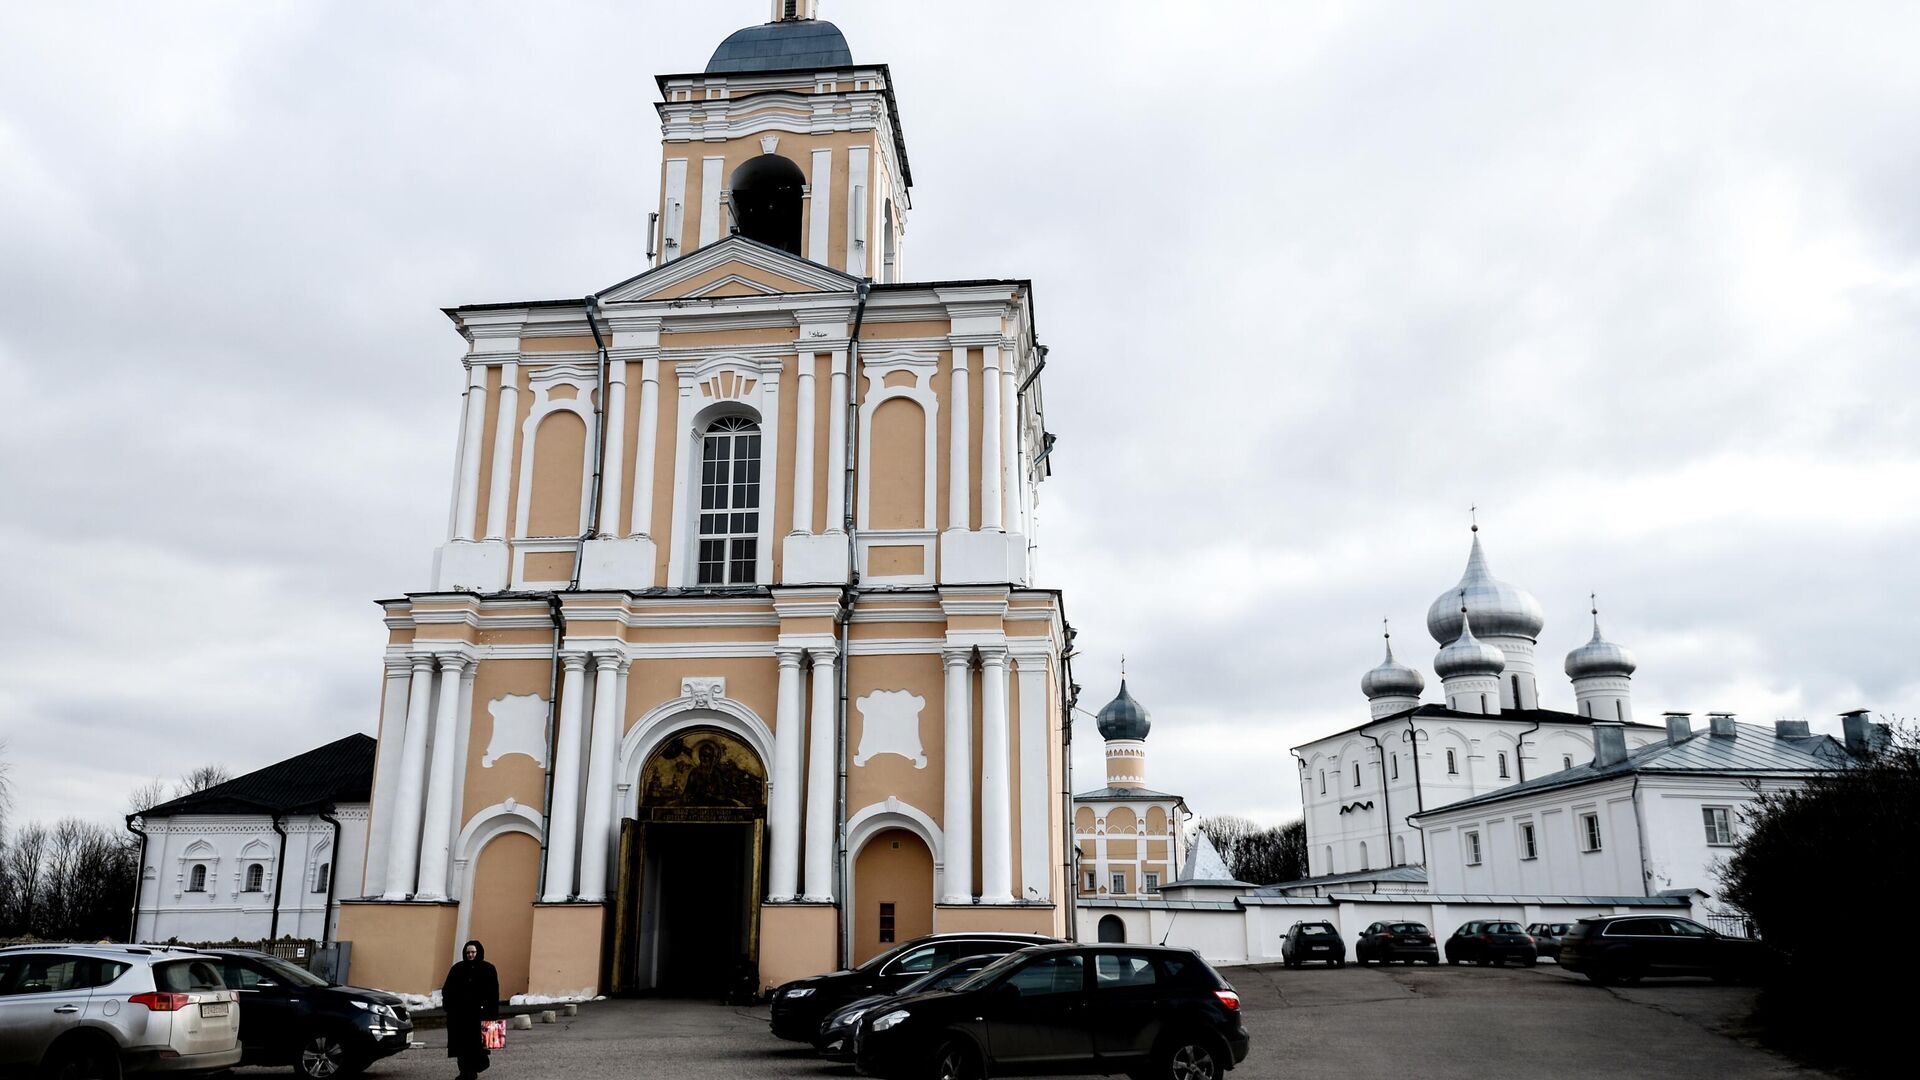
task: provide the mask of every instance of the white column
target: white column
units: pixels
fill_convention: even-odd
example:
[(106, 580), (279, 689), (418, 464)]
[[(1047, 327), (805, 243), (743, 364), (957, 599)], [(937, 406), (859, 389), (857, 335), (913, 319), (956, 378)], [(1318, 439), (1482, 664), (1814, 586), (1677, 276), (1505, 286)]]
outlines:
[(796, 403), (796, 417), (792, 528), (794, 534), (809, 534), (813, 533), (815, 413), (815, 371), (818, 355), (804, 349), (798, 353), (798, 377)]
[(548, 845), (547, 871), (542, 893), (543, 902), (555, 903), (567, 901), (573, 893), (579, 826), (579, 788), (585, 682), (586, 653), (562, 653), (564, 669), (554, 760), (548, 766), (553, 770), (552, 813), (547, 825)]
[(418, 877), (414, 895), (415, 900), (442, 900), (447, 898), (451, 822), (455, 813), (453, 794), (456, 780), (459, 715), (463, 674), (470, 660), (461, 654), (441, 654), (437, 703), (433, 725), (433, 741), (423, 820), (423, 839), (419, 859)]
[(776, 707), (771, 817), (769, 822), (771, 841), (768, 899), (789, 901), (798, 895), (800, 825), (802, 820), (802, 751), (804, 743), (804, 723), (800, 664), (803, 652), (798, 649), (778, 649), (779, 670)]
[(609, 840), (614, 824), (614, 795), (622, 709), (619, 691), (619, 675), (624, 659), (616, 652), (599, 652), (594, 655), (596, 688), (594, 698), (580, 859), (579, 900), (593, 902), (605, 901), (607, 893)]
[(515, 438), (519, 427), (518, 406), (518, 364), (510, 361), (501, 365), (500, 384), (497, 396), (497, 420), (489, 483), (489, 505), (485, 536), (488, 540), (500, 540), (507, 536), (509, 485), (514, 459)]
[(836, 839), (834, 797), (837, 683), (835, 672), (835, 647), (809, 649), (813, 659), (812, 703), (808, 720), (809, 739), (804, 899), (828, 903), (833, 900), (832, 874)]
[(405, 742), (407, 704), (411, 663), (407, 656), (388, 655), (385, 659), (385, 671), (371, 815), (372, 826), (367, 834), (363, 879), (357, 893), (347, 893), (354, 887), (345, 880), (339, 895), (383, 895), (386, 891), (386, 874), (395, 816)]
[(983, 363), (981, 387), (983, 397), (980, 475), (981, 493), (981, 529), (996, 531), (1003, 529), (1003, 507), (1000, 441), (996, 434), (1001, 430), (1001, 387), (998, 345), (990, 344), (982, 347)]
[(952, 349), (950, 384), (951, 413), (950, 434), (949, 528), (963, 530), (971, 529), (970, 444), (969, 360), (970, 350), (964, 346)]
[(1021, 897), (1050, 899), (1052, 864), (1049, 823), (1051, 808), (1049, 795), (1050, 755), (1047, 690), (1047, 655), (1016, 655), (1021, 772), (1018, 821), (1021, 840)]
[(944, 800), (942, 827), (944, 841), (941, 903), (966, 904), (972, 901), (972, 809), (970, 649), (948, 649), (944, 651), (946, 701), (942, 716), (945, 729)]
[(829, 459), (826, 465), (827, 485), (826, 531), (840, 533), (844, 531), (846, 482), (849, 359), (845, 348), (833, 352), (830, 386), (829, 417)]
[(1016, 379), (1016, 366), (1011, 355), (1001, 369), (1001, 428), (998, 434), (1001, 442), (1002, 489), (1004, 504), (1003, 522), (1008, 531), (1017, 531), (1019, 527), (1020, 483), (1020, 468), (1017, 437), (1020, 409)]
[(385, 824), (389, 831), (389, 858), (384, 899), (394, 901), (406, 899), (415, 880), (422, 829), (422, 817), (434, 666), (432, 654), (419, 653), (412, 656), (412, 672), (408, 698), (400, 778), (393, 820)]
[(475, 538), (477, 505), (480, 477), (481, 442), (484, 432), (486, 399), (485, 380), (486, 369), (483, 365), (469, 364), (469, 385), (465, 393), (465, 409), (463, 419), (457, 496), (455, 502), (455, 518), (452, 539), (469, 541)]
[(1011, 814), (1012, 806), (1010, 744), (1008, 727), (1006, 654), (998, 648), (982, 651), (981, 812), (982, 902), (1012, 902), (1012, 869)]
[(704, 247), (719, 240), (722, 235), (720, 205), (723, 186), (724, 157), (703, 157), (699, 245)]
[(619, 525), (623, 504), (625, 424), (625, 385), (627, 362), (622, 359), (609, 362), (607, 396), (605, 404), (605, 458), (603, 464), (601, 514), (598, 531), (601, 536), (611, 538), (620, 536)]
[(641, 389), (631, 525), (631, 535), (651, 537), (654, 481), (655, 477), (658, 413), (658, 386), (660, 361), (657, 356), (642, 360)]

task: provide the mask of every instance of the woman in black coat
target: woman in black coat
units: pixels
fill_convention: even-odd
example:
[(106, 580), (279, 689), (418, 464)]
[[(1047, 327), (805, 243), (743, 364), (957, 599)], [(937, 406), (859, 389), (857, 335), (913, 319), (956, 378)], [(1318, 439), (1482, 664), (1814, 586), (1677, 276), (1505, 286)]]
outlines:
[(448, 1056), (457, 1059), (459, 1067), (458, 1080), (472, 1080), (489, 1067), (489, 1053), (484, 1044), (481, 1021), (499, 1018), (499, 989), (496, 968), (484, 960), (484, 947), (476, 939), (463, 945), (462, 958), (449, 969), (442, 992), (442, 1002), (446, 1017), (448, 1037)]

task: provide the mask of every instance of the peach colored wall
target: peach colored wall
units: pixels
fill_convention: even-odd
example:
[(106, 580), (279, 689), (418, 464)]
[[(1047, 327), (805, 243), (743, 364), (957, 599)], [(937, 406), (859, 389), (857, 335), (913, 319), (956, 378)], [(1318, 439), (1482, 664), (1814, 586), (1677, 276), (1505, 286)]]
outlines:
[[(591, 996), (601, 988), (601, 963), (606, 939), (607, 919), (605, 907), (598, 904), (528, 904), (530, 955), (526, 972), (526, 993), (554, 997)], [(502, 969), (503, 991), (505, 974)]]
[[(894, 796), (926, 813), (938, 823), (944, 814), (941, 781), (944, 774), (944, 739), (941, 719), (944, 699), (944, 672), (939, 654), (915, 654), (907, 655), (861, 655), (852, 657), (848, 669), (849, 696), (853, 703), (876, 690), (907, 690), (925, 700), (920, 716), (919, 736), (926, 767), (916, 769), (911, 761), (894, 754), (878, 755), (849, 770), (848, 797), (850, 812)], [(857, 751), (864, 728), (858, 705), (850, 708), (848, 749)]]
[[(932, 933), (933, 861), (931, 852), (916, 834), (903, 829), (887, 829), (873, 836), (862, 849), (855, 860), (853, 897), (854, 915), (853, 961), (857, 965), (897, 943)], [(895, 930), (892, 943), (881, 942), (879, 935), (880, 904), (893, 903), (895, 911)]]
[(544, 770), (532, 759), (522, 754), (506, 755), (488, 767), (481, 764), (493, 737), (494, 721), (488, 705), (509, 694), (547, 697), (551, 675), (549, 661), (541, 660), (483, 660), (476, 666), (473, 690), (473, 706), (464, 784), (462, 824), (480, 811), (511, 798), (523, 805), (539, 807), (544, 796)]
[(582, 471), (587, 439), (587, 425), (583, 419), (571, 412), (553, 412), (542, 420), (535, 433), (534, 470), (526, 532), (528, 536), (559, 537), (579, 535), (582, 509)]
[(933, 525), (925, 520), (926, 474), (926, 413), (911, 399), (895, 398), (881, 404), (872, 417), (871, 471), (867, 480), (871, 488), (870, 527), (877, 529), (925, 528)]
[(424, 995), (439, 989), (452, 962), (458, 910), (452, 903), (385, 903), (374, 901), (346, 901), (341, 904), (337, 938), (353, 943), (350, 976), (356, 985), (399, 992)]
[(982, 905), (954, 906), (936, 906), (934, 916), (935, 932), (980, 931), (990, 930), (1058, 935), (1063, 922), (1056, 905), (986, 906)]
[(479, 485), (473, 529), (475, 538), (484, 536), (491, 498), (490, 486), (485, 479), (491, 476), (494, 462), (494, 444), (500, 419), (497, 405), (503, 368), (489, 365), (484, 374), (486, 396), (478, 466)]
[(769, 904), (761, 906), (760, 980), (763, 990), (792, 980), (837, 969), (838, 911), (833, 906), (813, 904)]
[(468, 920), (468, 934), (486, 947), (486, 959), (497, 968), (503, 1000), (527, 991), (529, 954), (533, 925), (533, 902), (536, 896), (540, 846), (536, 838), (521, 832), (506, 832), (495, 837), (481, 850), (475, 872), (475, 895), (466, 902), (473, 907)]

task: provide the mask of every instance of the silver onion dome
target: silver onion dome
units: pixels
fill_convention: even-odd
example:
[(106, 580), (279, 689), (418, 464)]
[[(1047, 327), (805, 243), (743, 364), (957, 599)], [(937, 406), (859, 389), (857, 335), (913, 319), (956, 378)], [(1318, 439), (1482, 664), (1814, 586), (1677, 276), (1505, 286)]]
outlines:
[(1118, 694), (1114, 699), (1101, 709), (1097, 716), (1097, 727), (1104, 740), (1144, 740), (1150, 731), (1151, 721), (1147, 710), (1130, 696), (1123, 678)]
[(1434, 662), (1435, 670), (1443, 679), (1461, 675), (1484, 675), (1497, 676), (1504, 671), (1506, 664), (1505, 656), (1502, 651), (1475, 638), (1467, 613), (1463, 611), (1460, 615), (1461, 631), (1458, 637), (1439, 651)]
[(1545, 621), (1541, 605), (1531, 593), (1493, 577), (1489, 568), (1475, 527), (1467, 568), (1458, 584), (1434, 600), (1427, 613), (1427, 628), (1436, 643), (1446, 645), (1460, 637), (1462, 629), (1462, 599), (1480, 633), (1489, 636), (1519, 637), (1537, 641)]
[(1637, 662), (1632, 652), (1624, 647), (1606, 640), (1603, 636), (1598, 622), (1597, 607), (1593, 610), (1594, 630), (1591, 640), (1567, 654), (1564, 667), (1565, 673), (1572, 679), (1599, 676), (1630, 676), (1637, 668)]
[(1363, 693), (1370, 701), (1385, 697), (1419, 697), (1425, 688), (1424, 676), (1417, 670), (1398, 662), (1391, 651), (1390, 633), (1388, 633), (1385, 657), (1382, 663), (1365, 674), (1360, 682)]

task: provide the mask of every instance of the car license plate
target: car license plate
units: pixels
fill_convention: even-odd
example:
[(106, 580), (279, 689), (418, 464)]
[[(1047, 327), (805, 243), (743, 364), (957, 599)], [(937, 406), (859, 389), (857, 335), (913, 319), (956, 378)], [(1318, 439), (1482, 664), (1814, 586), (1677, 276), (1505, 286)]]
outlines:
[(200, 1015), (205, 1018), (225, 1017), (229, 1015), (229, 1003), (203, 1003), (200, 1007)]
[(1313, 946), (1310, 951), (1321, 952), (1329, 951), (1330, 946)]

